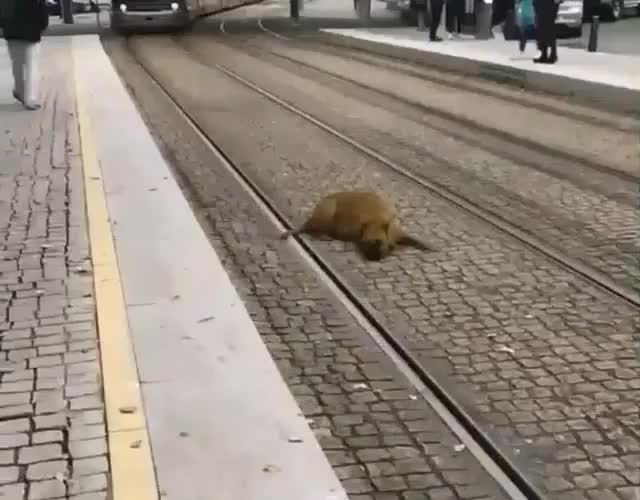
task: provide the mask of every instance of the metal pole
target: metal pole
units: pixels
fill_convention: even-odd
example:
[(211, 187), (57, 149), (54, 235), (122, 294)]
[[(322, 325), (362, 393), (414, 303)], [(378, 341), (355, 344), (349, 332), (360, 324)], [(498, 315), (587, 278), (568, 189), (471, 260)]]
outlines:
[(290, 17), (297, 21), (299, 18), (299, 0), (290, 0)]
[(60, 4), (61, 6), (61, 11), (62, 17), (64, 24), (74, 24), (72, 6), (72, 0), (61, 0)]
[(588, 46), (588, 52), (597, 52), (598, 38), (599, 21), (599, 17), (600, 16), (596, 15), (592, 17), (592, 21), (590, 30)]
[(487, 40), (492, 37), (492, 18), (493, 0), (479, 0), (475, 5), (477, 9), (476, 18), (476, 30), (475, 37), (476, 39)]

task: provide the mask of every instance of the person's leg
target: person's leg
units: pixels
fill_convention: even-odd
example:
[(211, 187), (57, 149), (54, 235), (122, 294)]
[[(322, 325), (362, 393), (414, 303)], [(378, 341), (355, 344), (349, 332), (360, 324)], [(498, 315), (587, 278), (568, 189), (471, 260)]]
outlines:
[(39, 99), (39, 53), (40, 43), (29, 42), (25, 43), (24, 86), (24, 105), (29, 109), (36, 109), (40, 108)]
[(492, 13), (491, 26), (493, 27), (499, 24), (502, 20), (503, 8), (504, 0), (494, 0), (492, 6)]
[(534, 60), (535, 63), (546, 63), (548, 60), (548, 46), (544, 40), (540, 40), (539, 45), (539, 49), (541, 53), (539, 57), (535, 59)]
[(12, 65), (12, 70), (14, 82), (13, 93), (13, 97), (23, 103), (24, 95), (24, 52), (23, 47), (25, 43), (20, 40), (7, 40), (8, 50)]
[(462, 31), (462, 26), (465, 6), (464, 4), (464, 0), (452, 0), (454, 7), (454, 15), (455, 13), (454, 21), (454, 25), (456, 28), (456, 33), (460, 34)]
[(548, 58), (547, 51), (547, 45), (545, 35), (545, 5), (542, 3), (546, 0), (540, 0), (538, 1), (534, 1), (534, 10), (536, 18), (536, 35), (538, 48), (541, 53), (539, 57), (533, 60), (538, 63), (546, 62)]
[(446, 3), (446, 10), (445, 14), (446, 24), (446, 28), (449, 34), (449, 38), (457, 37), (461, 30), (461, 22), (459, 10), (459, 0), (448, 0)]
[(552, 64), (557, 62), (557, 56), (556, 33), (556, 26), (555, 24), (559, 7), (559, 6), (555, 1), (550, 9), (550, 14), (548, 22), (548, 45), (550, 49), (549, 60), (548, 62)]
[(445, 8), (445, 25), (446, 29), (450, 36), (454, 33), (455, 29), (455, 15), (454, 0), (447, 0)]
[(519, 48), (520, 52), (524, 52), (526, 48), (527, 40), (527, 31), (525, 26), (521, 25), (518, 26), (519, 40)]
[(441, 41), (442, 39), (436, 35), (441, 21), (443, 5), (443, 0), (431, 0), (431, 17), (430, 34), (429, 36), (431, 41)]

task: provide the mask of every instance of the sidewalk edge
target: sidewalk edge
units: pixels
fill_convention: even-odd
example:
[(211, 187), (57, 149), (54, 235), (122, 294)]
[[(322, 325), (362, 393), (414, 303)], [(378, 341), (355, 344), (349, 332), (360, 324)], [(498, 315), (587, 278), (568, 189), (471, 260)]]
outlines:
[(130, 338), (127, 315), (109, 215), (95, 142), (94, 132), (87, 104), (87, 93), (83, 83), (77, 72), (79, 62), (77, 52), (71, 38), (78, 123), (80, 137), (89, 239), (93, 266), (97, 322), (100, 347), (111, 476), (111, 499), (116, 500), (158, 500), (158, 490), (138, 376), (138, 372)]
[(484, 62), (459, 56), (441, 54), (413, 48), (393, 45), (387, 43), (357, 38), (348, 34), (333, 31), (321, 30), (321, 34), (328, 44), (340, 47), (368, 51), (407, 62), (424, 64), (446, 71), (463, 74), (491, 81), (562, 97), (571, 98), (581, 103), (604, 111), (640, 115), (640, 90), (636, 90), (599, 83), (585, 81), (570, 77), (520, 69), (500, 64)]

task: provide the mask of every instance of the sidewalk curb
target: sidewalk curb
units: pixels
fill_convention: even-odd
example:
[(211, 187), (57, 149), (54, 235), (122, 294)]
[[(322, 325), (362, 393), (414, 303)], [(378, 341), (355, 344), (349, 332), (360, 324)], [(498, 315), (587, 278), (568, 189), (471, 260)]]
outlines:
[(103, 176), (95, 140), (93, 120), (88, 107), (89, 96), (84, 82), (78, 73), (79, 57), (76, 40), (71, 39), (76, 103), (81, 150), (82, 171), (84, 183), (89, 244), (94, 274), (94, 285), (103, 390), (111, 477), (109, 498), (116, 500), (158, 500), (159, 494), (136, 358), (130, 333), (129, 322), (113, 232), (111, 216), (107, 202)]
[(571, 98), (586, 105), (607, 111), (640, 116), (640, 90), (636, 90), (580, 80), (569, 77), (519, 69), (503, 65), (483, 62), (463, 57), (440, 54), (407, 47), (394, 46), (386, 43), (355, 38), (348, 35), (333, 32), (319, 31), (328, 44), (340, 47), (366, 51), (412, 63), (418, 63), (447, 71), (468, 75), (499, 83), (552, 95)]
[(90, 35), (100, 35), (104, 32), (109, 31), (109, 27), (101, 27), (96, 24), (98, 23), (90, 23), (82, 24), (79, 23), (68, 25), (60, 24), (50, 25), (43, 34), (43, 37), (48, 37)]

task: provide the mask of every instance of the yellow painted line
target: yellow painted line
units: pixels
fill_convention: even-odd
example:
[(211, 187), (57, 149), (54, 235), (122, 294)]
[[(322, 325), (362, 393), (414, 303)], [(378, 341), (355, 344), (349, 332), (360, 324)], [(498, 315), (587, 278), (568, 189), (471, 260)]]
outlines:
[(95, 297), (100, 348), (111, 471), (111, 500), (158, 500), (158, 491), (135, 360), (129, 333), (128, 322), (113, 237), (90, 116), (87, 106), (88, 95), (84, 83), (77, 73), (77, 68), (80, 63), (78, 52), (72, 43), (73, 60), (78, 121), (80, 132), (86, 204), (91, 254), (93, 265)]

